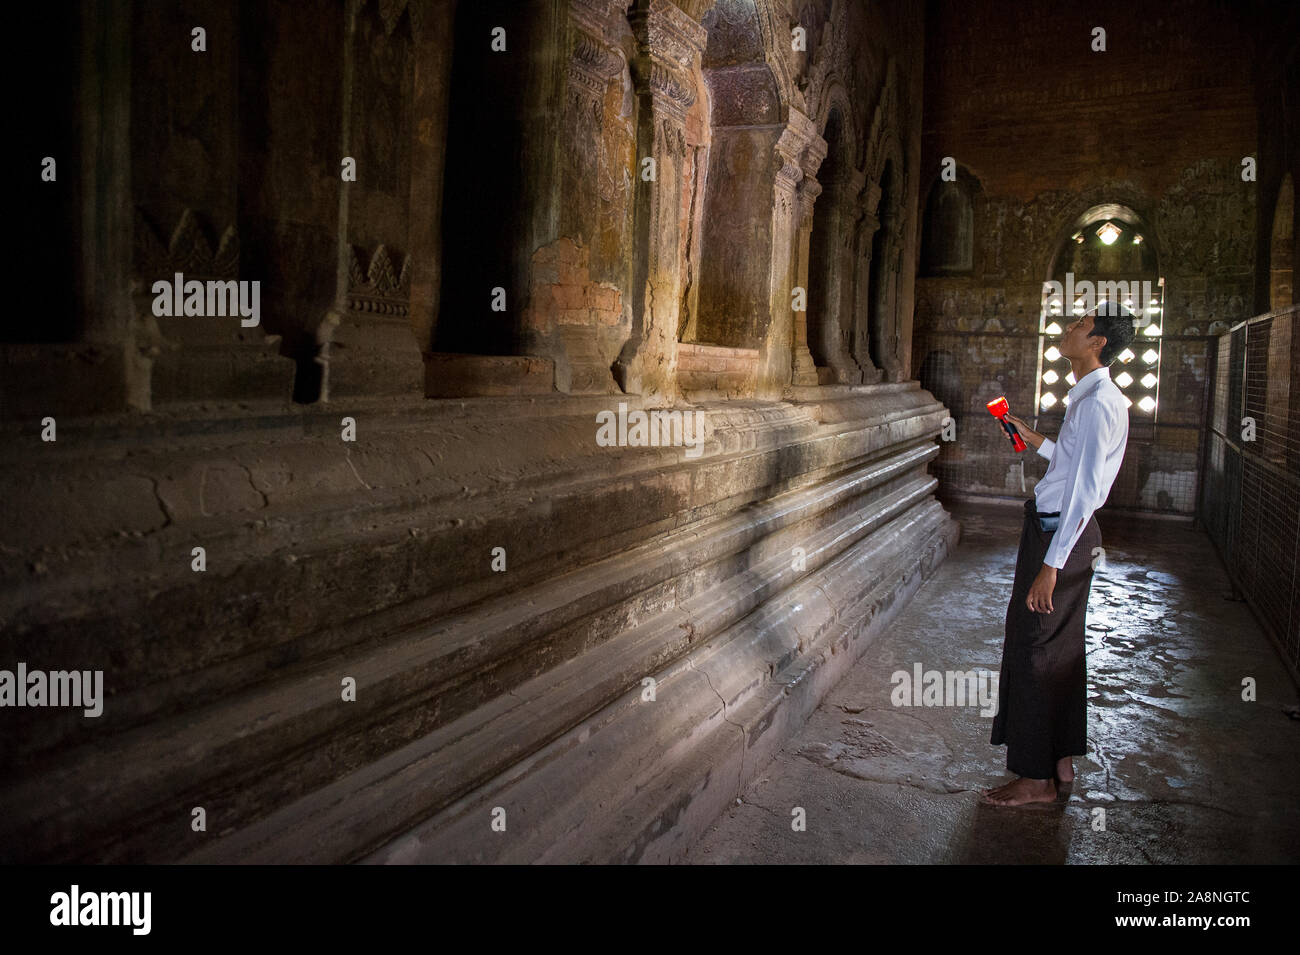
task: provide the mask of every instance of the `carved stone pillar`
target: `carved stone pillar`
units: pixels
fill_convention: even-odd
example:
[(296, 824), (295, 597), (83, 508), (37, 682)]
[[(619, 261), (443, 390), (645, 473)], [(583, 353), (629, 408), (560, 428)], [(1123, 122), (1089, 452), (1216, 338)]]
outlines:
[(819, 358), (825, 363), (817, 367), (820, 384), (857, 384), (863, 382), (863, 370), (853, 356), (853, 337), (855, 333), (855, 311), (858, 292), (855, 283), (859, 270), (856, 200), (865, 182), (865, 174), (857, 170), (847, 178), (824, 183), (817, 216), (818, 234), (824, 237), (820, 250), (826, 261), (809, 263), (814, 275), (825, 276), (825, 301), (818, 303), (809, 320), (809, 343), (815, 361)]
[[(815, 201), (822, 191), (822, 186), (805, 169), (805, 176), (798, 192), (798, 210), (799, 218), (797, 248), (797, 272), (795, 284), (805, 290), (805, 303), (809, 286), (810, 264), (809, 260)], [(815, 386), (819, 383), (816, 368), (808, 344), (808, 313), (806, 308), (793, 313), (793, 351), (792, 384), (796, 386)]]
[(854, 312), (852, 324), (851, 347), (852, 356), (862, 370), (864, 384), (880, 381), (880, 371), (875, 367), (870, 350), (871, 284), (871, 269), (874, 239), (881, 225), (876, 213), (882, 191), (877, 183), (868, 181), (861, 190), (858, 206), (859, 217), (856, 226), (856, 264), (854, 282)]
[(812, 208), (821, 187), (813, 177), (826, 153), (826, 146), (810, 119), (792, 107), (786, 125), (774, 147), (782, 166), (775, 176), (773, 210), (769, 308), (771, 317), (759, 372), (757, 391), (760, 396), (773, 397), (789, 385), (804, 386), (817, 384), (816, 371), (807, 346), (806, 311), (794, 312), (792, 292), (797, 285), (807, 290), (808, 260), (812, 223)]
[[(569, 394), (608, 394), (619, 392), (611, 369), (630, 333), (630, 314), (619, 293), (628, 286), (627, 271), (614, 269), (595, 236), (622, 233), (629, 225), (618, 216), (625, 212), (632, 183), (626, 182), (623, 123), (633, 115), (633, 91), (619, 41), (626, 36), (625, 2), (606, 0), (568, 0), (568, 54), (564, 64), (564, 110), (551, 134), (561, 146), (554, 187), (560, 196), (556, 208), (559, 239), (531, 252), (528, 307), (523, 320), (521, 347), (524, 353), (554, 360), (554, 389)], [(623, 80), (623, 97), (619, 114), (606, 116), (606, 96), (615, 80)]]
[[(82, 60), (80, 81), (81, 167), (75, 171), (70, 162), (62, 167), (65, 180), (79, 176), (81, 206), (80, 274), (76, 277), (80, 310), (80, 341), (98, 353), (85, 364), (73, 362), (47, 378), (54, 381), (67, 372), (67, 390), (77, 398), (48, 403), (48, 407), (79, 411), (149, 410), (150, 402), (151, 344), (133, 308), (130, 285), (132, 220), (131, 205), (131, 3), (127, 0), (114, 0), (101, 4), (82, 2), (80, 15)], [(86, 396), (78, 379), (93, 379), (97, 387)]]
[(897, 302), (903, 247), (900, 223), (901, 216), (893, 209), (882, 213), (880, 226), (886, 237), (882, 247), (885, 257), (876, 273), (884, 284), (875, 292), (879, 326), (874, 332), (877, 336), (877, 354), (880, 360), (882, 380), (889, 381), (903, 380), (900, 376)]
[(805, 140), (792, 123), (783, 131), (774, 148), (782, 164), (775, 177), (771, 236), (772, 240), (769, 274), (769, 311), (771, 316), (756, 384), (756, 394), (760, 397), (779, 397), (784, 388), (790, 384), (792, 375), (793, 329), (791, 292), (795, 284), (793, 255), (794, 233), (797, 221), (797, 190), (804, 173), (799, 160)]
[(880, 381), (880, 371), (875, 366), (870, 353), (870, 280), (874, 236), (880, 225), (879, 220), (872, 214), (866, 214), (859, 220), (857, 227), (854, 284), (854, 311), (851, 340), (851, 352), (855, 361), (862, 370), (862, 381), (869, 384)]
[[(153, 37), (190, 33), (193, 13), (168, 4), (138, 4), (133, 15), (131, 147), (133, 226), (131, 237), (131, 276), (136, 322), (152, 346), (151, 400), (153, 408), (195, 401), (287, 401), (291, 393), (294, 366), (276, 353), (281, 337), (266, 332), (272, 320), (269, 276), (240, 257), (245, 222), (239, 212), (241, 185), (240, 85), (241, 25), (239, 5), (208, 5), (202, 20), (210, 42), (200, 71), (176, 62), (171, 48), (154, 44)], [(202, 314), (153, 313), (155, 281), (171, 282), (179, 272), (186, 282), (208, 283), (258, 282), (258, 324), (245, 327), (232, 299)], [(208, 147), (193, 151), (194, 136), (201, 128)], [(158, 96), (159, 85), (166, 85), (168, 96)]]
[[(350, 0), (347, 13), (343, 71), (343, 106), (341, 155), (357, 159), (357, 180), (341, 180), (339, 208), (335, 303), (317, 332), (323, 375), (319, 399), (381, 395), (422, 395), (423, 362), (410, 317), (411, 261), (409, 238), (414, 224), (410, 218), (391, 217), (380, 227), (374, 209), (381, 200), (376, 195), (392, 191), (406, 202), (405, 215), (426, 213), (410, 202), (414, 177), (379, 186), (375, 166), (389, 165), (395, 170), (409, 170), (416, 133), (413, 113), (399, 109), (386, 118), (394, 146), (379, 150), (368, 127), (364, 107), (368, 97), (409, 98), (407, 108), (412, 104), (417, 49), (446, 39), (425, 29), (426, 4), (393, 0), (370, 7), (367, 0)], [(381, 86), (374, 69), (362, 71), (374, 61), (377, 49), (382, 49), (385, 70), (392, 73)], [(396, 262), (390, 244), (408, 251)], [(375, 241), (375, 232), (383, 229), (383, 241)]]
[(442, 214), (453, 48), (445, 39), (453, 35), (457, 0), (432, 0), (425, 12), (415, 43), (412, 166), (410, 189), (411, 196), (409, 306), (412, 324), (421, 352), (429, 352), (439, 316), (442, 279)]
[[(631, 66), (637, 109), (637, 167), (634, 221), (636, 237), (632, 287), (632, 332), (614, 365), (614, 376), (624, 392), (674, 399), (676, 390), (676, 344), (681, 295), (683, 165), (686, 157), (685, 114), (697, 97), (689, 69), (697, 65), (706, 41), (706, 30), (670, 0), (641, 0), (629, 18), (638, 52)], [(640, 174), (642, 160), (654, 158), (655, 178), (646, 182)]]

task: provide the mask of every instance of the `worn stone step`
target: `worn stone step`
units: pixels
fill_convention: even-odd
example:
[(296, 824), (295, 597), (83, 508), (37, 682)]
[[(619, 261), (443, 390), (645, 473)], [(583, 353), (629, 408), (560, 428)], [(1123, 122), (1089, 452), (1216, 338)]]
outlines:
[[(265, 782), (242, 779), (247, 767), (266, 762), (295, 765), (297, 787), (375, 756), (376, 752), (437, 726), (442, 710), (457, 693), (472, 687), (474, 696), (462, 702), (464, 709), (481, 703), (547, 665), (545, 656), (531, 664), (509, 661), (510, 651), (482, 638), (495, 632), (504, 639), (523, 626), (527, 639), (543, 641), (565, 618), (646, 590), (648, 570), (616, 589), (632, 568), (664, 566), (670, 581), (698, 564), (718, 563), (727, 553), (761, 544), (766, 534), (812, 522), (801, 534), (815, 529), (819, 517), (856, 500), (869, 512), (861, 493), (883, 482), (900, 480), (934, 454), (932, 445), (922, 446), (833, 483), (798, 493), (799, 503), (776, 498), (707, 530), (696, 531), (657, 555), (648, 552), (665, 544), (648, 545), (604, 566), (586, 570), (587, 605), (574, 574), (534, 593), (522, 592), (519, 603), (391, 641), (383, 653), (371, 645), (353, 661), (344, 660), (168, 723), (143, 727), (86, 753), (74, 751), (52, 766), (41, 767), (39, 781), (17, 788), (5, 803), (8, 819), (22, 819), (21, 809), (52, 791), (41, 820), (26, 820), (51, 844), (79, 827), (78, 817), (90, 805), (101, 822), (111, 823), (115, 813), (103, 808), (116, 800), (135, 811), (162, 803), (162, 797), (191, 792), (215, 814), (221, 798), (205, 780), (216, 778), (237, 784), (237, 797), (227, 797), (227, 815), (238, 815), (260, 795)], [(174, 799), (168, 806), (128, 827), (144, 845), (152, 828), (174, 825), (180, 801)], [(338, 701), (339, 673), (356, 676), (361, 700), (345, 709)], [(731, 587), (715, 603), (721, 613), (741, 614), (753, 603)], [(603, 633), (618, 632), (607, 616), (589, 619), (577, 647)], [(815, 567), (837, 538), (825, 545), (810, 536), (808, 567)], [(931, 484), (910, 480), (912, 495)], [(497, 656), (494, 660), (472, 652), (476, 645)], [(130, 857), (140, 847), (124, 845), (117, 849)], [(788, 548), (773, 559), (788, 565)], [(768, 586), (761, 577), (753, 583), (755, 591)], [(851, 526), (862, 519), (851, 516), (840, 521)], [(459, 666), (459, 679), (445, 675)], [(457, 642), (456, 628), (467, 635)]]
[[(376, 639), (422, 619), (431, 619), (634, 546), (647, 538), (813, 482), (934, 431), (937, 405), (931, 400), (903, 409), (877, 409), (875, 417), (830, 427), (815, 425), (813, 410), (776, 406), (715, 410), (718, 453), (693, 462), (676, 459), (666, 469), (614, 478), (605, 473), (577, 478), (566, 468), (549, 485), (502, 491), (491, 499), (466, 502), (411, 499), (403, 490), (364, 499), (321, 497), (315, 510), (297, 514), (298, 501), (281, 505), (283, 514), (240, 523), (213, 517), (139, 541), (107, 547), (101, 557), (114, 566), (96, 586), (50, 593), (18, 587), (0, 643), (5, 656), (50, 668), (104, 669), (111, 704), (93, 727), (67, 713), (26, 720), (5, 745), (10, 760), (166, 715), (282, 675), (285, 669)], [(212, 569), (204, 576), (189, 571), (189, 550), (197, 538), (208, 545)], [(508, 575), (484, 571), (493, 546), (506, 546), (511, 561)], [(223, 553), (240, 554), (234, 571), (222, 565)], [(222, 641), (195, 641), (195, 633), (222, 633)], [(466, 566), (465, 554), (482, 554), (482, 566)], [(121, 586), (123, 573), (138, 575), (132, 587)], [(63, 566), (58, 575), (79, 576), (71, 566)], [(150, 599), (142, 611), (140, 590)], [(358, 606), (377, 608), (359, 616)]]
[[(520, 862), (665, 862), (694, 840), (736, 796), (883, 628), (955, 541), (955, 526), (932, 499), (895, 519), (882, 533), (865, 539), (782, 596), (765, 614), (754, 613), (657, 675), (657, 701), (645, 703), (636, 687), (509, 771), (365, 856), (372, 863)], [(432, 767), (401, 766), (396, 756), (368, 780), (360, 807), (338, 803), (339, 816), (380, 817), (410, 789), (416, 792)], [(805, 642), (789, 631), (773, 627), (773, 611), (802, 605), (823, 588), (839, 593), (841, 607)], [(718, 692), (718, 677), (731, 667), (748, 668), (747, 648), (780, 646), (780, 653), (766, 655), (766, 669), (745, 696), (728, 703)], [(300, 838), (304, 850), (334, 844), (346, 834), (332, 829), (322, 839), (312, 819), (287, 812), (279, 819), (278, 851), (292, 855)], [(490, 830), (491, 810), (499, 805), (507, 810), (508, 829), (504, 835)], [(857, 616), (871, 606), (875, 614)]]
[[(664, 628), (657, 633), (629, 633), (532, 681), (486, 711), (430, 735), (294, 803), (222, 841), (196, 851), (187, 861), (299, 862), (344, 860), (419, 813), (433, 814), (444, 801), (450, 816), (462, 815), (466, 805), (490, 805), (497, 788), (533, 773), (557, 745), (570, 748), (595, 732), (595, 724), (617, 723), (619, 713), (635, 708), (640, 697), (640, 676), (648, 675), (640, 642), (665, 639)], [(643, 725), (630, 749), (642, 754), (649, 739), (657, 745), (694, 740), (699, 723), (721, 707), (720, 698), (699, 690), (687, 711), (668, 707), (668, 727), (650, 733)], [(623, 690), (599, 708), (587, 709), (592, 676), (619, 669), (618, 659), (637, 661)], [(668, 693), (676, 680), (691, 680), (697, 649), (651, 672)], [(539, 726), (566, 725), (571, 721), (583, 727), (536, 747), (520, 745)], [(477, 793), (449, 783), (464, 765), (482, 766), (483, 790)], [(608, 780), (628, 780), (618, 759), (607, 753), (613, 762), (603, 766), (601, 776)], [(878, 560), (887, 551), (872, 536), (853, 545)], [(425, 851), (415, 860), (399, 851), (392, 861), (434, 861)], [(677, 626), (693, 626), (698, 618), (694, 613), (682, 613)], [(761, 617), (751, 613), (731, 626), (743, 629)], [(882, 536), (897, 548), (901, 536), (896, 529)], [(581, 786), (590, 774), (569, 779), (565, 786)], [(939, 524), (947, 517), (930, 509), (930, 522)], [(729, 642), (725, 627), (711, 641)], [(714, 594), (720, 604), (731, 600), (733, 593)], [(809, 578), (827, 586), (820, 569)], [(484, 857), (472, 854), (454, 856), (467, 861)], [(907, 527), (906, 511), (897, 518)]]

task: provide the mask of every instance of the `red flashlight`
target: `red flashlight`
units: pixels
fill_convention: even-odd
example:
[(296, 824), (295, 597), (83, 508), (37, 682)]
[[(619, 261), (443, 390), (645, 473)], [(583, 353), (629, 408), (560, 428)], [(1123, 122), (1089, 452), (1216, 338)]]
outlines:
[(1008, 402), (1003, 395), (987, 403), (986, 407), (990, 413), (999, 420), (1012, 442), (1014, 450), (1018, 452), (1026, 450), (1026, 445), (1016, 428), (1005, 418), (1009, 411)]

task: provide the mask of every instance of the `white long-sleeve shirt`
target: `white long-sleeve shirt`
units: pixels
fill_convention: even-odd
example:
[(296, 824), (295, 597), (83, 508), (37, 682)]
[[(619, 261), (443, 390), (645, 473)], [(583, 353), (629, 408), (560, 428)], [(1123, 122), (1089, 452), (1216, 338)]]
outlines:
[(1111, 381), (1108, 367), (1101, 367), (1085, 375), (1069, 391), (1069, 405), (1057, 440), (1044, 439), (1037, 453), (1050, 461), (1047, 471), (1035, 487), (1036, 509), (1045, 513), (1060, 512), (1060, 522), (1045, 555), (1044, 564), (1061, 569), (1093, 513), (1106, 500), (1121, 465), (1128, 435), (1128, 409), (1120, 389)]

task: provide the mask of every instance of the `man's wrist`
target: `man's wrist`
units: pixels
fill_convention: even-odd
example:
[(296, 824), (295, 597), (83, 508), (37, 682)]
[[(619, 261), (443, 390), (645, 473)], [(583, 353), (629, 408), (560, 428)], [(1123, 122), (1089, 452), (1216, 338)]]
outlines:
[(1059, 569), (1045, 562), (1044, 562), (1040, 570), (1040, 573), (1047, 573), (1054, 577), (1055, 577)]

